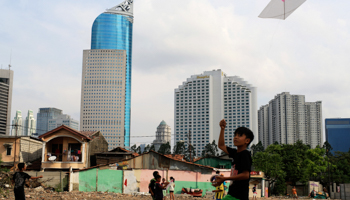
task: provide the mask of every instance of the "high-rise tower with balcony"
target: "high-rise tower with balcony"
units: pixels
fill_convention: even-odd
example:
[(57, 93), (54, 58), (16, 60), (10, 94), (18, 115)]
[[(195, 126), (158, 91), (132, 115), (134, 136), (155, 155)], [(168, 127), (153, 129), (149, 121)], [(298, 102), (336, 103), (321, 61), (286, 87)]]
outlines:
[(120, 146), (125, 147), (130, 147), (130, 125), (131, 103), (131, 81), (132, 59), (132, 44), (133, 22), (133, 0), (125, 0), (120, 4), (99, 15), (95, 20), (92, 27), (91, 49), (83, 51), (83, 67), (82, 80), (81, 101), (80, 130), (85, 131), (92, 131), (97, 130), (101, 131), (108, 142), (110, 149)]
[(219, 123), (221, 119), (225, 119), (227, 123), (225, 131), (225, 142), (227, 146), (234, 147), (233, 140), (235, 130), (239, 127), (245, 127), (249, 128), (253, 131), (255, 138), (252, 144), (256, 144), (258, 139), (257, 134), (257, 101), (256, 88), (249, 84), (241, 78), (237, 76), (227, 76), (224, 72), (220, 70), (207, 71), (202, 74), (197, 75), (193, 75), (175, 90), (174, 122), (175, 126), (175, 142), (185, 141), (186, 147), (189, 143), (188, 134), (191, 130), (191, 144), (195, 147), (196, 155), (201, 155), (205, 145), (215, 140), (217, 145), (220, 130)]

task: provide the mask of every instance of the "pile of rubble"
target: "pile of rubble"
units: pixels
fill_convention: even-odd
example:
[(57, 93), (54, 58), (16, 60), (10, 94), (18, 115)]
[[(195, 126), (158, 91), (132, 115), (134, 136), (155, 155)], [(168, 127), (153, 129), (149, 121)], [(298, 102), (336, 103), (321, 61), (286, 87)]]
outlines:
[[(151, 196), (146, 194), (123, 194), (107, 192), (60, 192), (48, 191), (44, 190), (42, 191), (36, 191), (36, 189), (32, 189), (28, 188), (29, 189), (25, 189), (26, 199), (36, 199), (41, 200), (45, 199), (50, 200), (48, 199), (59, 200), (95, 200), (106, 199), (106, 200), (110, 199), (133, 200), (152, 200)], [(213, 198), (214, 197), (206, 198), (201, 198), (184, 195), (176, 195), (176, 199), (181, 200), (208, 200)], [(15, 198), (14, 197), (13, 191), (11, 191), (9, 197), (7, 198), (11, 200)]]
[[(2, 171), (0, 171), (0, 198), (8, 198), (11, 193), (13, 193), (13, 185), (12, 181), (14, 173), (13, 171), (8, 172)], [(50, 181), (50, 179), (49, 179), (45, 181), (41, 181), (38, 179), (33, 179), (35, 180), (30, 180), (25, 183), (25, 185), (27, 188), (31, 188), (38, 192), (45, 191), (54, 191), (55, 189), (51, 187), (47, 187), (44, 183)]]
[(12, 177), (14, 173), (8, 172), (0, 171), (0, 187), (1, 189), (6, 188), (10, 188), (10, 187), (12, 184)]

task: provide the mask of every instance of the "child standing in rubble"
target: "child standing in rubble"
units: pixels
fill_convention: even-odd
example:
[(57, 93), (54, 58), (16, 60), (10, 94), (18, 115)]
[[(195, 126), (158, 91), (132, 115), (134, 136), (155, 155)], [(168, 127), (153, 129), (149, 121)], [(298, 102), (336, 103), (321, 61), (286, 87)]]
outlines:
[(25, 180), (30, 179), (38, 179), (44, 177), (42, 176), (36, 177), (32, 177), (23, 171), (27, 170), (26, 169), (26, 165), (24, 163), (20, 163), (17, 165), (19, 172), (16, 172), (13, 176), (12, 182), (15, 184), (14, 188), (15, 200), (25, 200), (25, 196), (24, 189)]

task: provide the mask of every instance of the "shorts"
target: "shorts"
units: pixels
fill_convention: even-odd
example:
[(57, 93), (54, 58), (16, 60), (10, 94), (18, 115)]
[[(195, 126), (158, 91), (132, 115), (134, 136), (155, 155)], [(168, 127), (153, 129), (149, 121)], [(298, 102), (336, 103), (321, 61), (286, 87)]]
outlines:
[(253, 197), (256, 197), (257, 196), (257, 192), (254, 192), (253, 195)]
[(174, 191), (169, 191), (169, 193), (174, 193)]
[(25, 197), (24, 188), (22, 189), (23, 188), (19, 189), (14, 189), (15, 199), (16, 200), (25, 200), (26, 198)]
[(297, 197), (297, 194), (293, 194), (294, 197)]
[(163, 190), (163, 197), (167, 196), (166, 195), (166, 190)]
[(224, 200), (240, 200), (228, 194), (226, 196), (221, 199)]

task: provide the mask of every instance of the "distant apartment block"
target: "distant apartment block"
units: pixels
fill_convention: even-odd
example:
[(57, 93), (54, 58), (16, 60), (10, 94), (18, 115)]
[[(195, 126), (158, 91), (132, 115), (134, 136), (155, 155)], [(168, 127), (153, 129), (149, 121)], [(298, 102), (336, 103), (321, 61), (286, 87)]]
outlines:
[(12, 98), (13, 78), (14, 72), (11, 70), (4, 69), (0, 69), (0, 135), (9, 135), (11, 129), (10, 125), (11, 119), (11, 106)]
[(70, 116), (66, 114), (61, 114), (63, 115), (59, 115), (57, 118), (53, 119), (50, 119), (48, 123), (49, 131), (54, 129), (62, 125), (65, 125), (76, 130), (79, 130), (79, 121), (75, 120)]
[(39, 108), (39, 112), (37, 114), (37, 132), (39, 136), (58, 127), (62, 125), (65, 125), (76, 130), (79, 130), (79, 121), (75, 120), (68, 115), (62, 113), (62, 110), (55, 108)]
[(333, 149), (331, 152), (333, 153), (337, 151), (344, 152), (348, 152), (350, 149), (350, 118), (334, 118), (332, 119), (325, 119), (325, 121), (326, 141), (331, 145)]
[(318, 145), (323, 146), (322, 129), (322, 101), (310, 102), (305, 102), (305, 95), (291, 95), (288, 91), (275, 96), (267, 105), (261, 106), (258, 112), (258, 121), (259, 139), (263, 144), (265, 148), (269, 145), (277, 142), (280, 144), (294, 144), (297, 140), (302, 140), (304, 144), (307, 144), (314, 148)]
[(55, 108), (39, 108), (39, 112), (37, 114), (37, 132), (39, 136), (49, 131), (48, 126), (48, 122), (50, 119), (54, 119), (58, 117), (58, 116), (62, 114), (62, 110)]

